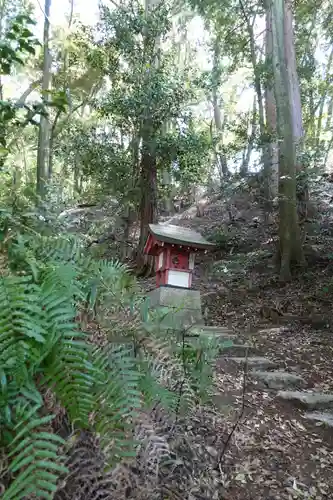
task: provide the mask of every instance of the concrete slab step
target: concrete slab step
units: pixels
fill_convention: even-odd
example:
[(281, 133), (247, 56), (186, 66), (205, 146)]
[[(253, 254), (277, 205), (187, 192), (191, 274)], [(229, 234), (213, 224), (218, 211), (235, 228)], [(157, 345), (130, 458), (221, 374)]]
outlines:
[(299, 376), (299, 375), (282, 371), (260, 371), (254, 370), (249, 373), (250, 377), (258, 382), (260, 387), (278, 390), (292, 388), (302, 388), (306, 386), (306, 382), (303, 377)]
[(237, 343), (233, 342), (230, 346), (228, 345), (224, 346), (224, 347), (221, 352), (226, 351), (227, 357), (244, 357), (244, 354), (251, 354), (255, 351), (254, 347), (248, 344)]
[(260, 337), (275, 336), (279, 334), (282, 334), (285, 330), (285, 326), (274, 326), (276, 327), (271, 327), (261, 328), (257, 330), (256, 334)]
[(212, 336), (206, 336), (200, 335), (202, 336), (185, 336), (184, 340), (188, 344), (195, 346), (202, 346), (207, 345), (207, 343), (211, 341), (215, 346), (219, 348), (219, 352), (224, 352), (225, 350), (229, 350), (233, 345), (233, 340), (228, 338)]
[(222, 352), (226, 349), (230, 349), (236, 343), (240, 342), (237, 336), (230, 329), (222, 327), (211, 327), (203, 325), (195, 325), (185, 333), (185, 341), (196, 345), (206, 341), (211, 340), (218, 343), (220, 347), (220, 351)]
[(247, 363), (248, 368), (257, 368), (258, 370), (273, 369), (277, 367), (277, 364), (271, 360), (267, 358), (259, 356), (250, 356), (248, 357), (226, 357), (225, 359), (232, 362), (237, 364), (243, 366)]
[[(186, 328), (184, 333), (186, 337), (197, 337), (201, 336), (218, 337), (235, 340), (239, 337), (230, 329), (225, 327), (214, 327), (197, 324), (190, 327)], [(165, 332), (174, 332), (178, 333), (182, 331), (179, 328), (175, 329), (168, 325), (163, 324), (159, 323), (149, 322), (143, 322), (142, 325), (145, 330), (149, 332), (158, 330)]]
[(333, 413), (325, 412), (307, 412), (304, 416), (306, 419), (314, 421), (318, 423), (323, 423), (321, 424), (326, 425), (329, 427), (333, 427)]
[(298, 406), (311, 410), (318, 410), (333, 409), (333, 394), (329, 394), (316, 392), (296, 391), (280, 391), (277, 393), (277, 397), (284, 400), (289, 401)]
[(226, 336), (229, 338), (237, 338), (237, 335), (235, 335), (233, 330), (227, 327), (219, 326), (194, 325), (189, 329), (187, 333), (193, 336), (205, 335), (214, 336)]

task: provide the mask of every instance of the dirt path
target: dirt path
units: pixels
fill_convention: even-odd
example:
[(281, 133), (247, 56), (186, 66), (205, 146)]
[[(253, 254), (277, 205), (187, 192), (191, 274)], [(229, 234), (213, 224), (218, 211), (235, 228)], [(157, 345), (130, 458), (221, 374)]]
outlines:
[[(223, 459), (221, 469), (223, 473), (227, 499), (240, 500), (294, 499), (301, 498), (320, 500), (333, 498), (333, 429), (319, 425), (304, 418), (307, 411), (277, 397), (277, 391), (259, 385), (248, 376), (245, 396), (243, 392), (244, 370), (236, 367), (223, 355), (219, 361), (216, 374), (216, 384), (221, 395), (221, 411), (226, 413), (225, 418), (226, 427), (223, 431), (224, 439), (233, 426), (244, 406), (244, 414), (233, 436), (230, 446)], [(321, 370), (320, 381), (316, 375), (318, 370), (313, 371), (313, 350), (308, 335), (304, 334), (303, 340), (292, 330), (275, 328), (270, 331), (259, 332), (251, 337), (257, 352), (277, 362), (279, 369), (303, 375), (306, 382), (305, 389), (328, 392), (332, 387), (330, 352), (323, 347), (317, 355), (321, 360)], [(229, 414), (225, 409), (224, 400), (231, 402)], [(295, 350), (295, 340), (298, 346)], [(321, 340), (318, 334), (317, 341)]]
[[(310, 267), (289, 285), (279, 285), (271, 260), (260, 256), (260, 252), (273, 250), (271, 234), (274, 229), (261, 227), (248, 229), (245, 222), (243, 227), (237, 227), (236, 247), (241, 248), (238, 262), (243, 262), (234, 273), (227, 265), (234, 260), (236, 250), (218, 252), (202, 259), (196, 271), (194, 286), (202, 291), (207, 322), (212, 325), (231, 326), (241, 339), (252, 347), (249, 356), (261, 355), (276, 363), (276, 367), (269, 367), (269, 371), (277, 370), (303, 379), (302, 387), (285, 387), (285, 389), (319, 393), (333, 393), (333, 342), (329, 325), (333, 325), (331, 310), (332, 301), (328, 295), (332, 280), (332, 267), (329, 262), (321, 261), (318, 266)], [(309, 410), (298, 403), (281, 399), (277, 389), (272, 389), (248, 376), (244, 394), (244, 369), (236, 363), (226, 359), (231, 353), (222, 353), (216, 368), (216, 393), (214, 401), (216, 406), (215, 439), (209, 438), (208, 444), (222, 460), (218, 460), (214, 468), (224, 489), (215, 498), (231, 500), (290, 500), (299, 499), (316, 500), (333, 499), (333, 428), (317, 421), (305, 418)], [(292, 313), (304, 320), (314, 314), (323, 321), (296, 321), (283, 327), (263, 330), (259, 328), (261, 307), (266, 304), (273, 309), (283, 304), (284, 310), (282, 315)], [(215, 207), (212, 213), (198, 219), (179, 220), (178, 224), (193, 228), (205, 233), (223, 222), (224, 214)], [(241, 412), (242, 416), (225, 452), (225, 444)], [(255, 215), (257, 208), (248, 212), (248, 221)], [(327, 405), (323, 411), (333, 413), (333, 406)], [(215, 273), (225, 265), (226, 271)], [(251, 251), (251, 255), (246, 253), (247, 244)], [(256, 252), (254, 265), (251, 259)]]

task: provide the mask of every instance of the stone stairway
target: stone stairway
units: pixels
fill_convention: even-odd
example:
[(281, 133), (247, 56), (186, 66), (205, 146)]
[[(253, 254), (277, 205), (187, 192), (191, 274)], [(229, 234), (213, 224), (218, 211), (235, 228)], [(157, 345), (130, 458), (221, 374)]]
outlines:
[[(309, 385), (305, 377), (297, 373), (283, 369), (282, 364), (262, 355), (254, 346), (246, 342), (243, 336), (226, 327), (216, 326), (195, 325), (186, 331), (185, 336), (187, 342), (197, 346), (203, 340), (211, 339), (220, 344), (221, 358), (231, 370), (247, 366), (249, 381), (255, 384), (256, 390), (273, 393), (278, 400), (288, 402), (295, 407), (302, 410), (304, 418), (333, 428), (333, 393), (323, 393), (308, 389)], [(157, 328), (152, 324), (144, 324), (148, 332), (150, 328)], [(258, 330), (256, 335), (265, 334), (267, 330)]]
[[(333, 427), (333, 393), (323, 393), (307, 389), (308, 385), (307, 380), (297, 373), (285, 371), (280, 364), (275, 361), (255, 353), (256, 349), (245, 342), (241, 335), (237, 335), (232, 331), (225, 327), (220, 327), (204, 326), (200, 325), (191, 328), (186, 336), (187, 340), (203, 337), (208, 337), (218, 339), (221, 344), (221, 358), (232, 367), (241, 367), (247, 365), (249, 380), (256, 384), (256, 388), (262, 391), (276, 392), (276, 398), (282, 401), (287, 401), (292, 405), (304, 411), (303, 418)], [(264, 333), (264, 330), (256, 332), (257, 334)]]

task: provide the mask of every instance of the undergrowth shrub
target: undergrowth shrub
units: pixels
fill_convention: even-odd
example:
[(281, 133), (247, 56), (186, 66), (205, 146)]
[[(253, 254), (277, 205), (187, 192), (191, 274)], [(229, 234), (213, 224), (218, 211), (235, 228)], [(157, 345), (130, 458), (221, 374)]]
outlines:
[(222, 228), (216, 228), (211, 232), (207, 235), (207, 239), (211, 242), (215, 244), (218, 249), (224, 250), (228, 250), (237, 244), (237, 233), (234, 229), (230, 229), (226, 230)]
[[(161, 408), (175, 418), (190, 414), (201, 393), (206, 393), (210, 378), (207, 371), (205, 381), (200, 375), (203, 371), (202, 346), (186, 353), (178, 339), (172, 339), (156, 329), (145, 329), (138, 313), (141, 299), (137, 291), (134, 279), (124, 265), (117, 261), (97, 261), (87, 254), (79, 239), (66, 235), (51, 234), (44, 236), (35, 230), (19, 231), (19, 226), (12, 227), (4, 215), (2, 220), (0, 294), (0, 447), (8, 462), (1, 478), (2, 498), (8, 500), (36, 497), (50, 499), (66, 484), (68, 458), (73, 437), (83, 431), (96, 436), (104, 460), (103, 473), (134, 456), (140, 448), (137, 438), (137, 424), (145, 410)], [(70, 433), (59, 432), (53, 421), (59, 417), (46, 406), (46, 395), (51, 393), (70, 423)], [(100, 322), (103, 329), (102, 341), (94, 341), (83, 326), (87, 324), (87, 320)], [(119, 337), (116, 342), (111, 339), (116, 333)]]

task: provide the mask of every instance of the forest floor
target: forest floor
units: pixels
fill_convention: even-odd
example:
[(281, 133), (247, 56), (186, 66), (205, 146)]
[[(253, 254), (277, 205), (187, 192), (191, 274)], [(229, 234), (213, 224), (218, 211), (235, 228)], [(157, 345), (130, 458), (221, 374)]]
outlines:
[[(201, 291), (205, 320), (208, 325), (226, 326), (251, 347), (249, 355), (264, 356), (277, 364), (279, 370), (303, 377), (306, 391), (333, 393), (333, 310), (333, 216), (330, 202), (333, 193), (327, 192), (325, 202), (321, 188), (321, 198), (317, 200), (315, 216), (302, 227), (306, 236), (304, 243), (307, 266), (296, 271), (291, 282), (284, 284), (279, 281), (274, 262), (277, 234), (276, 219), (264, 224), (262, 211), (249, 194), (243, 193), (226, 202), (221, 200), (207, 206), (203, 217), (196, 217), (193, 209), (164, 222), (192, 228), (220, 243), (217, 250), (199, 258), (196, 266), (193, 286)], [(117, 485), (115, 498), (181, 500), (329, 500), (333, 499), (333, 428), (308, 419), (303, 408), (277, 397), (277, 391), (261, 387), (240, 367), (228, 359), (228, 353), (222, 352), (216, 364), (214, 387), (214, 406), (201, 407), (191, 415), (191, 422), (162, 428), (160, 434), (161, 442), (166, 439), (177, 459), (173, 466), (165, 472), (160, 470), (153, 485), (148, 485), (145, 460), (140, 457), (130, 473), (134, 477), (130, 491), (126, 485), (124, 496)], [(155, 287), (155, 278), (140, 280), (144, 292)], [(228, 219), (231, 206), (234, 220)], [(160, 421), (157, 416), (157, 434)]]
[[(277, 232), (276, 223), (264, 226), (261, 210), (244, 199), (238, 202), (237, 217), (228, 222), (224, 202), (218, 202), (206, 208), (205, 217), (173, 219), (171, 223), (193, 228), (207, 235), (223, 229), (230, 235), (221, 249), (203, 257), (197, 268), (194, 286), (202, 291), (207, 324), (228, 326), (253, 346), (253, 352), (271, 359), (286, 371), (300, 374), (306, 381), (306, 388), (326, 393), (333, 392), (333, 314), (332, 310), (333, 290), (333, 257), (332, 252), (333, 222), (327, 213), (308, 223), (305, 246), (308, 266), (296, 273), (292, 282), (287, 284), (280, 283), (272, 259)], [(302, 410), (289, 402), (278, 400), (276, 391), (258, 389), (257, 385), (247, 380), (245, 390), (243, 369), (231, 368), (223, 355), (216, 366), (216, 410), (215, 429), (210, 432), (205, 442), (215, 460), (223, 490), (212, 498), (231, 500), (284, 500), (302, 499), (321, 500), (333, 498), (333, 429), (306, 419)], [(237, 426), (226, 448), (225, 443), (238, 420)]]

